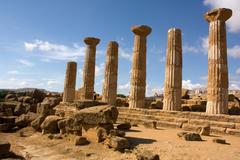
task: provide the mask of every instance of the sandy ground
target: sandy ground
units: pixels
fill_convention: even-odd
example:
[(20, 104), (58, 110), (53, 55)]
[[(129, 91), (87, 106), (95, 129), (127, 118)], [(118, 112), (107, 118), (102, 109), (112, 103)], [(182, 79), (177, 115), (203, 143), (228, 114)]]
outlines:
[[(135, 148), (129, 153), (121, 153), (106, 148), (101, 144), (91, 144), (84, 146), (75, 146), (69, 137), (65, 137), (64, 139), (56, 140), (51, 140), (47, 138), (47, 135), (41, 135), (41, 133), (32, 133), (31, 128), (24, 128), (26, 137), (20, 137), (19, 132), (15, 133), (0, 133), (0, 140), (7, 140), (12, 143), (11, 150), (16, 153), (23, 155), (26, 159), (39, 160), (135, 160), (135, 154), (143, 151), (144, 150), (149, 150), (160, 155), (161, 160), (235, 160), (240, 160), (240, 137), (216, 135), (206, 136), (202, 136), (203, 142), (189, 142), (178, 138), (176, 134), (182, 130), (165, 128), (157, 129), (148, 129), (140, 126), (138, 127), (132, 127), (131, 130), (126, 133), (126, 137), (129, 139), (131, 146)], [(217, 137), (224, 138), (229, 143), (228, 145), (212, 143), (212, 139)]]

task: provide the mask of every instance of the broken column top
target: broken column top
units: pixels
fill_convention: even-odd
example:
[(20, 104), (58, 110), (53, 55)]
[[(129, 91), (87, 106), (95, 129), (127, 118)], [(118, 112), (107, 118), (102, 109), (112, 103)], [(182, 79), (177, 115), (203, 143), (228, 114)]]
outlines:
[(150, 27), (146, 25), (142, 25), (138, 26), (134, 26), (131, 28), (132, 32), (133, 32), (137, 35), (146, 36), (150, 34), (152, 30), (151, 27)]
[(100, 39), (93, 37), (86, 37), (84, 40), (84, 41), (87, 45), (91, 45), (96, 46), (100, 41)]
[(173, 31), (174, 32), (181, 32), (181, 29), (177, 28), (170, 28), (168, 31), (168, 33)]
[(204, 18), (209, 22), (211, 22), (217, 20), (225, 22), (226, 21), (232, 16), (232, 10), (227, 8), (217, 8), (219, 9), (214, 9), (204, 14)]
[(108, 45), (113, 46), (117, 46), (118, 48), (118, 43), (115, 41), (110, 41), (108, 44)]

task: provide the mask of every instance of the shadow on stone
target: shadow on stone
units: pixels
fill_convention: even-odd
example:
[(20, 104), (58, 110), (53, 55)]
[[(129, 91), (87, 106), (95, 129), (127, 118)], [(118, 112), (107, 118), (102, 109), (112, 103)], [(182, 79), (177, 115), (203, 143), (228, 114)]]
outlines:
[(141, 132), (143, 131), (132, 129), (128, 130), (123, 130), (126, 132)]
[(129, 137), (125, 137), (128, 139), (130, 146), (130, 148), (133, 148), (139, 145), (140, 144), (150, 144), (154, 142), (156, 142), (156, 140), (152, 139), (143, 138)]
[(0, 156), (0, 159), (5, 160), (5, 159), (8, 160), (25, 160), (25, 158), (21, 156), (17, 155), (13, 152), (9, 152), (8, 154)]

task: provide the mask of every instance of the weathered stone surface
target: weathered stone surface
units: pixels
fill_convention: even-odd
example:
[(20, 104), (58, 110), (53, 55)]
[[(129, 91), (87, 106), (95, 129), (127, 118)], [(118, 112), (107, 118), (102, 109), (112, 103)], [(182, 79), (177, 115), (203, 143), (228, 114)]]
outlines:
[(110, 136), (114, 136), (125, 137), (125, 131), (120, 130), (116, 129), (112, 129), (114, 130), (110, 130), (109, 134)]
[(184, 135), (188, 133), (189, 132), (178, 132), (177, 135), (179, 138), (183, 137)]
[(30, 92), (28, 96), (33, 97), (31, 98), (35, 98), (38, 102), (44, 101), (42, 100), (46, 97), (46, 93), (44, 91), (37, 89), (35, 89), (31, 92)]
[(127, 139), (122, 137), (112, 136), (113, 137), (108, 137), (104, 142), (104, 144), (111, 148), (115, 148), (114, 149), (122, 152), (125, 149), (129, 148), (129, 143)]
[[(14, 115), (19, 116), (22, 114), (26, 113), (27, 109), (25, 104), (24, 106), (23, 103), (18, 103), (18, 104), (14, 110)], [(30, 109), (30, 106), (29, 107)]]
[(65, 79), (64, 89), (63, 98), (63, 102), (73, 102), (75, 98), (75, 90), (76, 82), (77, 68), (77, 64), (78, 63), (70, 61), (72, 62), (68, 62), (67, 65)]
[(179, 29), (173, 28), (168, 31), (168, 45), (166, 59), (165, 79), (164, 96), (163, 106), (163, 110), (174, 110), (179, 111), (181, 108), (181, 98), (182, 90), (181, 92), (182, 86), (182, 49), (181, 30)]
[(185, 133), (187, 134), (183, 134), (182, 138), (187, 141), (202, 141), (202, 139), (200, 135), (196, 133)]
[(5, 97), (5, 101), (17, 101), (17, 96), (14, 94), (7, 94)]
[(78, 136), (82, 135), (82, 126), (81, 122), (78, 122), (76, 121), (72, 118), (68, 118), (60, 120), (58, 122), (58, 128), (60, 129), (60, 133), (63, 134), (65, 133), (70, 134), (80, 135)]
[(31, 122), (31, 127), (35, 129), (37, 131), (39, 131), (41, 129), (41, 125), (44, 120), (45, 120), (46, 116), (41, 115), (39, 116), (35, 119), (35, 120)]
[(4, 157), (5, 155), (9, 153), (11, 145), (9, 142), (5, 141), (0, 141), (0, 158)]
[(101, 124), (97, 125), (87, 124), (83, 124), (82, 127), (82, 136), (86, 137), (89, 141), (96, 143), (98, 143), (104, 141), (107, 137), (108, 133), (109, 135), (110, 130), (114, 129), (113, 128), (113, 124)]
[(159, 155), (154, 153), (150, 151), (144, 151), (140, 153), (137, 153), (136, 158), (138, 160), (160, 160), (160, 159)]
[(118, 115), (118, 111), (116, 107), (108, 105), (101, 105), (103, 106), (98, 106), (94, 107), (86, 108), (79, 111), (74, 115), (74, 118), (78, 120), (76, 121), (80, 121), (84, 124), (94, 124), (92, 125), (98, 124), (102, 124), (115, 123), (117, 119)]
[(129, 130), (131, 128), (131, 124), (128, 122), (127, 122), (117, 125), (117, 129), (122, 130)]
[(155, 101), (151, 103), (150, 106), (151, 109), (162, 109), (163, 107), (163, 102), (161, 101)]
[(81, 99), (84, 100), (88, 99), (93, 100), (94, 88), (95, 70), (95, 66), (96, 48), (97, 45), (100, 41), (100, 39), (92, 37), (88, 37), (84, 39), (85, 44), (87, 45), (86, 48), (86, 52), (84, 65), (83, 70), (83, 80), (81, 90)]
[(118, 65), (118, 43), (114, 41), (110, 41), (108, 45), (107, 50), (105, 66), (105, 70), (103, 87), (102, 100), (103, 101), (111, 105), (115, 105), (116, 104), (117, 90), (117, 83)]
[(7, 132), (11, 130), (15, 125), (15, 118), (17, 117), (13, 116), (2, 116), (4, 117), (0, 117), (0, 132)]
[(205, 126), (201, 127), (200, 134), (201, 135), (205, 136), (209, 136), (210, 134), (210, 126), (208, 125), (209, 126)]
[(53, 115), (46, 117), (42, 124), (41, 123), (41, 127), (43, 134), (48, 133), (59, 133), (58, 122), (58, 121), (62, 119), (63, 118)]
[(215, 138), (213, 140), (214, 143), (227, 144), (225, 139)]
[(187, 89), (182, 89), (181, 96), (182, 99), (189, 99), (190, 98), (189, 94), (189, 90)]
[(231, 135), (240, 136), (240, 130), (227, 128), (226, 131), (226, 133)]
[(55, 114), (55, 110), (53, 108), (59, 104), (61, 100), (61, 98), (57, 97), (46, 97), (43, 101), (43, 102), (38, 104), (37, 109), (37, 113), (43, 115), (47, 116), (48, 115), (53, 115)]
[(142, 25), (140, 26), (134, 26), (131, 28), (133, 33), (135, 34), (134, 37), (134, 42), (133, 59), (131, 73), (131, 86), (129, 98), (129, 107), (132, 108), (144, 108), (145, 100), (146, 80), (146, 52), (147, 48), (146, 46), (147, 42), (147, 38), (146, 38), (151, 32), (151, 28), (148, 26)]
[(206, 112), (209, 114), (228, 114), (228, 74), (227, 57), (227, 53), (226, 30), (226, 26), (225, 22), (231, 17), (232, 13), (230, 9), (221, 8), (219, 9), (215, 9), (205, 14), (205, 18), (209, 23), (209, 39), (208, 62), (208, 76), (207, 99), (207, 105)]
[(23, 114), (15, 119), (15, 125), (19, 127), (20, 128), (27, 127), (30, 123), (31, 125), (31, 122), (35, 120), (38, 116), (37, 114), (32, 112), (28, 112), (27, 114)]
[(84, 137), (80, 136), (76, 136), (74, 140), (74, 144), (77, 145), (85, 145), (89, 144), (89, 141)]

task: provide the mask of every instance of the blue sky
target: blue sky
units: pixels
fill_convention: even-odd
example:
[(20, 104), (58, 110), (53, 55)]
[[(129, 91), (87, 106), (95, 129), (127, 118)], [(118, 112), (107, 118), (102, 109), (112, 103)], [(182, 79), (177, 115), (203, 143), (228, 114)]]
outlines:
[(77, 88), (81, 86), (82, 78), (81, 74), (84, 60), (85, 50), (83, 39), (88, 36), (100, 37), (101, 41), (97, 48), (95, 90), (101, 94), (105, 57), (105, 53), (108, 41), (113, 40), (119, 42), (119, 57), (118, 92), (127, 94), (129, 90), (130, 73), (134, 35), (130, 30), (131, 26), (144, 24), (152, 27), (152, 32), (147, 39), (147, 95), (151, 95), (155, 92), (161, 92), (164, 85), (165, 63), (165, 58), (167, 43), (167, 30), (173, 27), (182, 29), (183, 51), (183, 87), (191, 89), (206, 86), (207, 66), (207, 49), (208, 23), (203, 19), (203, 14), (211, 9), (221, 7), (231, 8), (233, 11), (233, 16), (227, 23), (228, 59), (230, 82), (230, 89), (240, 89), (240, 40), (239, 36), (240, 32), (240, 0), (168, 0), (120, 0), (122, 1), (112, 0), (44, 0), (39, 1), (25, 0), (21, 1), (15, 0), (4, 0), (0, 2), (0, 65), (0, 70), (1, 74), (0, 83), (0, 88), (13, 88), (32, 87), (43, 88), (53, 91), (62, 91), (65, 76), (66, 62), (70, 60), (74, 60), (78, 62)]

